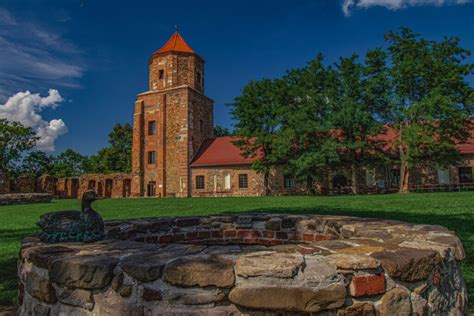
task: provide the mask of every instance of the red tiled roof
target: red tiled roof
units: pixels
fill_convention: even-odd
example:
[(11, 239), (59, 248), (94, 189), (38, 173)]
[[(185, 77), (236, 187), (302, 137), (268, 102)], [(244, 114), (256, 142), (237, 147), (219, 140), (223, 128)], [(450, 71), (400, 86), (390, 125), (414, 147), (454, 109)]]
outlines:
[(205, 140), (199, 149), (191, 165), (192, 167), (205, 166), (232, 165), (249, 165), (260, 157), (260, 155), (252, 157), (246, 157), (242, 155), (245, 153), (232, 143), (239, 138), (231, 137), (219, 137), (217, 138)]
[(190, 47), (178, 32), (175, 32), (162, 48), (161, 47), (158, 51), (154, 52), (152, 56), (154, 56), (170, 52), (176, 52), (193, 54), (197, 55), (195, 51)]
[[(393, 143), (396, 139), (398, 135), (397, 131), (389, 126), (386, 126), (385, 133), (378, 136), (377, 135), (377, 139), (385, 142), (384, 149), (385, 151), (389, 151), (392, 149)], [(463, 143), (457, 143), (456, 146), (458, 150), (461, 154), (474, 154), (474, 129), (471, 129), (470, 134), (471, 136)], [(474, 119), (471, 119), (471, 123), (474, 124)]]

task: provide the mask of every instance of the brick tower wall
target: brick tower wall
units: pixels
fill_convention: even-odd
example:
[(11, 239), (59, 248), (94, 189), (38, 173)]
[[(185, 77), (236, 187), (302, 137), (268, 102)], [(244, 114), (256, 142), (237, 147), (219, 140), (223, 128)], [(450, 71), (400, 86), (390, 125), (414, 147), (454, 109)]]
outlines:
[[(204, 62), (198, 55), (173, 52), (153, 57), (149, 63), (149, 91), (138, 95), (138, 99), (135, 105), (132, 157), (132, 196), (147, 196), (149, 183), (155, 183), (156, 196), (190, 196), (190, 174), (189, 165), (196, 152), (204, 139), (212, 137), (213, 131), (213, 101), (204, 96)], [(156, 122), (156, 133), (151, 136), (148, 130), (150, 120)], [(148, 152), (156, 152), (156, 163), (148, 163)]]

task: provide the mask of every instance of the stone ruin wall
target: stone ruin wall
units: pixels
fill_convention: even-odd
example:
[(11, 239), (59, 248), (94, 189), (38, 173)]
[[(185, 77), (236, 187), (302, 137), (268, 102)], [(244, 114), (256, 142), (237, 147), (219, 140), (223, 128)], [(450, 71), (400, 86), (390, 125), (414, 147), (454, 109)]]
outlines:
[(23, 241), (19, 266), (21, 315), (57, 315), (61, 314), (88, 315), (307, 315), (467, 315), (467, 294), (460, 267), (465, 255), (462, 245), (457, 237), (444, 227), (431, 225), (413, 225), (395, 221), (364, 219), (348, 217), (301, 215), (246, 214), (201, 217), (132, 219), (106, 222), (107, 240), (86, 245), (73, 243), (50, 245), (43, 244), (33, 237)]

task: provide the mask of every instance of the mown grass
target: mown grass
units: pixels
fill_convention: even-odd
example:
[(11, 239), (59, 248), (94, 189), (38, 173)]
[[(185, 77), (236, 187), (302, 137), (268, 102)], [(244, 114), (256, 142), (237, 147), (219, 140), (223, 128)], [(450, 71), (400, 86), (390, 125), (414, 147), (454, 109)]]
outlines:
[[(116, 199), (102, 200), (95, 203), (95, 208), (107, 219), (114, 219), (138, 217), (202, 215), (232, 212), (301, 213), (345, 215), (400, 220), (412, 223), (422, 223), (443, 225), (454, 231), (462, 240), (467, 256), (462, 266), (464, 275), (468, 288), (471, 308), (474, 301), (474, 192), (465, 192), (461, 193), (436, 193), (399, 195), (349, 196), (327, 197), (323, 196), (305, 197), (269, 197), (247, 198), (199, 198), (179, 199), (175, 198), (153, 199)], [(0, 207), (0, 306), (16, 304), (17, 289), (17, 279), (16, 274), (18, 253), (21, 239), (37, 231), (35, 223), (40, 215), (46, 212), (80, 208), (80, 202), (76, 200), (56, 200), (51, 203), (41, 204), (6, 206)]]

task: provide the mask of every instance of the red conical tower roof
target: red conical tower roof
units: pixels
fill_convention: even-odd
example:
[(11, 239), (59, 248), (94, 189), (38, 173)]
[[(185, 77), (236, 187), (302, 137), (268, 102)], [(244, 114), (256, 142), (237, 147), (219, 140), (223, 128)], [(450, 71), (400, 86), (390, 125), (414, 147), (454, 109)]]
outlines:
[(193, 54), (197, 55), (195, 51), (190, 47), (178, 32), (177, 30), (161, 49), (153, 53), (152, 57), (161, 54), (172, 52), (184, 53)]

